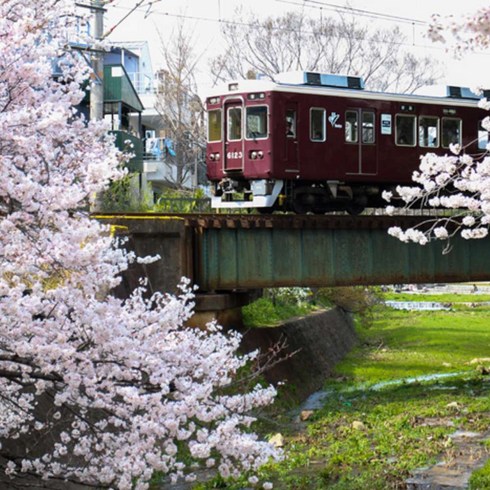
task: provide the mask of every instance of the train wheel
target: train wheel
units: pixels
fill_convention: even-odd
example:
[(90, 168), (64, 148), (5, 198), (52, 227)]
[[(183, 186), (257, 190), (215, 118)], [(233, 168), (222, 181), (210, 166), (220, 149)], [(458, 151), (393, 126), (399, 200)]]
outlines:
[(309, 207), (303, 203), (302, 203), (300, 199), (295, 199), (292, 205), (292, 206), (294, 213), (299, 214), (305, 214), (309, 211)]
[(359, 215), (365, 210), (365, 206), (361, 204), (355, 202), (346, 205), (346, 210), (350, 215), (355, 216)]

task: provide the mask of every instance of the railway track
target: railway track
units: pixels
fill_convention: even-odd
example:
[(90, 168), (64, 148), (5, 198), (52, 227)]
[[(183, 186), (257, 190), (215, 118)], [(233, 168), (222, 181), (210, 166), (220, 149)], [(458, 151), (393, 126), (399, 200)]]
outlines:
[(392, 216), (375, 214), (358, 216), (352, 216), (345, 214), (313, 215), (281, 214), (226, 214), (204, 213), (189, 214), (177, 213), (97, 213), (94, 217), (100, 220), (114, 222), (128, 220), (157, 220), (168, 219), (183, 220), (187, 226), (194, 228), (245, 229), (269, 228), (286, 229), (350, 229), (354, 230), (369, 229), (387, 229), (393, 226), (399, 226), (403, 228), (410, 228), (442, 216), (434, 215), (400, 215)]

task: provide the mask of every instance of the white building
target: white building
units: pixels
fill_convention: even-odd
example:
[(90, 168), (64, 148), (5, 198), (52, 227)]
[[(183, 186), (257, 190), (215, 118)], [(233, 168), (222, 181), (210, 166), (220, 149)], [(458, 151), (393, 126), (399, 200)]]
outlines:
[[(172, 159), (173, 153), (172, 142), (165, 137), (165, 131), (163, 120), (156, 107), (161, 82), (156, 76), (152, 65), (149, 47), (146, 41), (139, 42), (123, 42), (111, 43), (112, 47), (111, 52), (106, 54), (104, 60), (106, 65), (119, 65), (123, 66), (136, 91), (139, 98), (144, 108), (141, 114), (140, 136), (143, 140), (144, 152), (140, 184), (143, 192), (150, 188), (157, 195), (166, 187), (176, 181), (176, 169)], [(184, 185), (190, 188), (194, 181), (190, 174)], [(140, 124), (135, 120), (131, 120), (130, 125), (136, 129)]]

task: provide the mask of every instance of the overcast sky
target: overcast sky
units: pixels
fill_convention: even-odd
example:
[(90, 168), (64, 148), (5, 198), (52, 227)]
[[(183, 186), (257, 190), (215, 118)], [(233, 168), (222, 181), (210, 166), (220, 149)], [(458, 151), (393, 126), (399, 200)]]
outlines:
[[(161, 64), (159, 32), (164, 40), (168, 39), (178, 22), (183, 19), (186, 27), (193, 34), (196, 52), (203, 54), (203, 59), (216, 55), (220, 48), (220, 32), (219, 21), (225, 19), (232, 20), (237, 7), (242, 6), (245, 12), (251, 11), (260, 16), (277, 15), (292, 10), (305, 9), (311, 16), (328, 15), (336, 15), (336, 6), (344, 7), (348, 5), (359, 20), (385, 29), (399, 27), (405, 35), (412, 50), (443, 61), (445, 68), (445, 77), (440, 83), (450, 85), (472, 86), (480, 85), (490, 88), (490, 51), (466, 56), (464, 60), (454, 61), (441, 45), (433, 45), (425, 36), (428, 24), (432, 14), (437, 13), (443, 16), (454, 15), (457, 19), (478, 9), (488, 5), (488, 0), (412, 0), (408, 1), (382, 0), (350, 0), (347, 4), (341, 0), (146, 0), (145, 4), (153, 3), (150, 9), (144, 7), (130, 14), (113, 32), (109, 38), (115, 41), (148, 41), (151, 49), (154, 70)], [(108, 7), (105, 23), (106, 28), (114, 27), (140, 0), (114, 0)], [(201, 69), (203, 81), (207, 65), (203, 63)]]

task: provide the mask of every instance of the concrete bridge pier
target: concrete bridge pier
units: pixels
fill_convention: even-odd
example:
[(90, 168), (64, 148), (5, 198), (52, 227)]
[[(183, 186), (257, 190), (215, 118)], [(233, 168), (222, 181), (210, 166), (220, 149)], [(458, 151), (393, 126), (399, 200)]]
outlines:
[[(150, 264), (132, 264), (123, 277), (122, 283), (115, 292), (118, 297), (125, 298), (140, 284), (140, 278), (147, 278), (149, 295), (157, 291), (179, 294), (178, 284), (184, 276), (195, 283), (195, 259), (194, 254), (196, 237), (193, 229), (186, 225), (185, 220), (177, 217), (154, 216), (150, 218), (136, 216), (118, 217), (104, 216), (101, 220), (112, 225), (112, 232), (126, 240), (125, 246), (141, 257), (159, 255), (160, 259)], [(241, 307), (262, 296), (262, 289), (236, 289), (220, 291), (201, 291), (197, 289), (195, 301), (195, 315), (189, 323), (195, 326), (204, 327), (209, 322), (215, 319), (222, 325), (241, 325)]]

